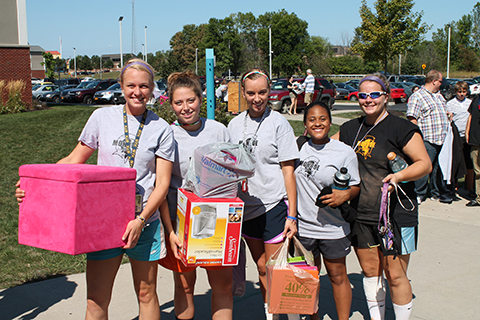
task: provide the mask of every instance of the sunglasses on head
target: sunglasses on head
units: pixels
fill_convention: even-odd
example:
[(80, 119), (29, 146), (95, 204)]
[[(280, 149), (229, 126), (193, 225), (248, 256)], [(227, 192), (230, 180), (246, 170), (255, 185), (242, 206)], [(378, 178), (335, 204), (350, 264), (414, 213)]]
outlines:
[(376, 99), (382, 96), (382, 95), (386, 95), (386, 92), (382, 91), (377, 91), (368, 93), (364, 92), (359, 92), (358, 94), (358, 98), (361, 99), (366, 99), (369, 97), (373, 99)]

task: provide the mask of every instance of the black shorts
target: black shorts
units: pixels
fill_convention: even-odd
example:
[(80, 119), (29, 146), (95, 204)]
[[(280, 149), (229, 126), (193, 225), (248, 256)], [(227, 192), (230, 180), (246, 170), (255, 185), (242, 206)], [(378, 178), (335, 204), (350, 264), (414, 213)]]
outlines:
[(465, 140), (465, 137), (462, 138), (463, 142), (463, 153), (465, 161), (466, 167), (468, 169), (472, 169), (473, 171), (473, 163), (470, 155), (471, 147)]
[(296, 236), (305, 248), (313, 253), (315, 258), (319, 257), (320, 253), (325, 259), (337, 259), (345, 257), (350, 253), (351, 249), (351, 244), (350, 240), (346, 237), (338, 239), (316, 239), (299, 236)]
[(378, 230), (378, 226), (376, 225), (365, 224), (357, 221), (355, 221), (351, 233), (352, 246), (363, 249), (370, 248), (379, 247), (384, 255), (398, 255), (409, 254), (413, 252), (417, 249), (418, 237), (418, 226), (399, 228), (394, 222), (392, 226), (394, 237), (394, 244), (392, 250), (386, 250), (384, 243), (384, 239), (380, 234)]
[(288, 208), (284, 200), (282, 200), (273, 208), (260, 216), (250, 220), (244, 221), (242, 227), (242, 236), (246, 238), (262, 240), (266, 243), (278, 243), (283, 241), (282, 233), (284, 231)]

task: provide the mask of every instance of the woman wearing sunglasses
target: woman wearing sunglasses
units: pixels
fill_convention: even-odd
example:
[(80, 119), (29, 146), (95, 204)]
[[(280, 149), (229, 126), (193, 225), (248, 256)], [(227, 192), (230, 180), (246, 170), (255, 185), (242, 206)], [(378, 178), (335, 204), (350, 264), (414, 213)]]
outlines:
[[(383, 275), (385, 273), (389, 286), (396, 319), (409, 319), (412, 306), (412, 291), (407, 272), (410, 254), (416, 250), (418, 234), (418, 209), (413, 182), (431, 172), (431, 163), (425, 149), (419, 128), (406, 120), (390, 114), (387, 110), (387, 103), (389, 99), (390, 86), (386, 78), (380, 74), (373, 74), (365, 77), (359, 83), (359, 104), (365, 115), (359, 118), (351, 120), (341, 126), (340, 131), (334, 137), (351, 146), (357, 155), (361, 180), (360, 193), (351, 203), (358, 213), (357, 218), (352, 229), (352, 243), (364, 275), (363, 284), (371, 319), (384, 319), (386, 290)], [(393, 151), (407, 161), (408, 167), (394, 174), (390, 168), (387, 154)], [(381, 207), (385, 213), (382, 223), (387, 223), (393, 235), (393, 246), (390, 246), (385, 237), (379, 231), (379, 222)], [(389, 182), (390, 200), (381, 205), (382, 185)]]

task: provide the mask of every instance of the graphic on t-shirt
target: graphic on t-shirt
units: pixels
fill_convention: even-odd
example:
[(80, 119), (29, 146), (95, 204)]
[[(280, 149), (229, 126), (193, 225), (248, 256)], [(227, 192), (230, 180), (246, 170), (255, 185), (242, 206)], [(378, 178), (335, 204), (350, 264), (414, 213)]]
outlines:
[(245, 148), (248, 152), (253, 154), (257, 145), (258, 145), (258, 141), (256, 136), (251, 134), (247, 134), (244, 140), (239, 141), (239, 144), (243, 144)]
[(372, 152), (375, 147), (376, 144), (375, 137), (370, 135), (367, 135), (358, 144), (356, 148), (356, 153), (357, 153), (361, 154), (364, 158), (365, 160), (370, 157)]
[(320, 166), (320, 160), (314, 156), (310, 156), (305, 159), (306, 160), (301, 160), (300, 163), (301, 168), (300, 172), (304, 172), (305, 176), (309, 179), (311, 179), (311, 177), (315, 175)]
[[(124, 163), (128, 163), (128, 156), (126, 150), (126, 146), (125, 137), (126, 136), (122, 135), (117, 139), (113, 140), (112, 144), (115, 148), (115, 150), (112, 155), (117, 156), (123, 159)], [(130, 141), (132, 142), (135, 137), (130, 136)]]

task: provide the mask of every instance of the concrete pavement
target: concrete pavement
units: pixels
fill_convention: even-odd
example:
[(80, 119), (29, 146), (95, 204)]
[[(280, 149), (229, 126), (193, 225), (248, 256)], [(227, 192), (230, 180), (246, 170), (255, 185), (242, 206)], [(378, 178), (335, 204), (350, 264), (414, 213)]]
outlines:
[[(417, 252), (412, 254), (408, 274), (412, 284), (415, 297), (411, 319), (480, 319), (480, 287), (478, 245), (480, 241), (480, 209), (465, 207), (466, 200), (460, 196), (460, 200), (448, 205), (428, 200), (420, 205), (419, 247)], [(19, 286), (0, 291), (0, 320), (12, 319), (70, 319), (75, 320), (84, 318), (86, 302), (85, 273), (67, 276)], [(121, 267), (115, 283), (110, 312), (110, 319), (136, 319), (138, 310), (132, 283), (129, 263)], [(264, 319), (264, 314), (255, 266), (247, 253), (247, 287), (245, 295), (234, 299), (234, 319)], [(351, 319), (369, 319), (363, 292), (361, 271), (354, 253), (347, 256), (347, 266), (350, 280), (353, 290), (353, 298)], [(158, 277), (158, 291), (163, 320), (175, 319), (173, 307), (173, 282), (171, 272), (160, 267)], [(196, 319), (210, 319), (210, 290), (204, 269), (199, 269), (195, 291)], [(337, 319), (330, 284), (323, 269), (321, 275), (320, 314), (324, 319)], [(387, 319), (394, 319), (391, 302), (387, 301)], [(280, 318), (285, 320), (286, 316)]]

